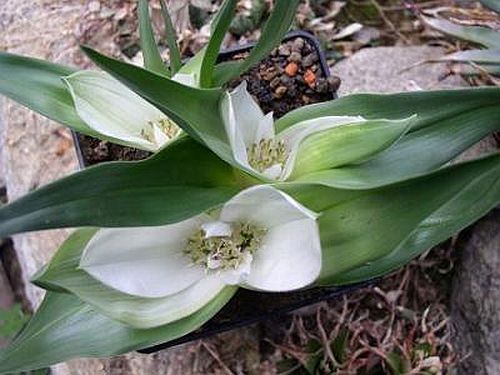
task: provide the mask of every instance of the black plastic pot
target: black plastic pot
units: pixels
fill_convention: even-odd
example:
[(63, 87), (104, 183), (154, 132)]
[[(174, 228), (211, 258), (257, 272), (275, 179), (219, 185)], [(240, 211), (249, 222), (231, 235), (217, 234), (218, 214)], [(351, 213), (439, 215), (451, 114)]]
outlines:
[[(263, 293), (240, 289), (228, 304), (213, 318), (197, 330), (178, 339), (140, 350), (141, 353), (151, 353), (186, 342), (210, 336), (217, 333), (233, 329), (287, 313), (302, 307), (337, 297), (368, 284), (364, 283), (338, 288), (314, 288), (306, 290), (284, 293)], [(319, 57), (319, 65), (325, 77), (330, 76), (330, 71), (324, 54), (317, 39), (310, 34), (302, 31), (290, 32), (284, 39), (284, 42), (301, 37), (315, 49)], [(222, 51), (218, 60), (225, 61), (230, 60), (234, 56), (249, 51), (254, 45), (249, 44)], [(78, 141), (78, 137), (74, 133), (74, 138), (79, 161), (82, 168), (86, 166)], [(332, 91), (329, 100), (336, 98), (336, 93)]]

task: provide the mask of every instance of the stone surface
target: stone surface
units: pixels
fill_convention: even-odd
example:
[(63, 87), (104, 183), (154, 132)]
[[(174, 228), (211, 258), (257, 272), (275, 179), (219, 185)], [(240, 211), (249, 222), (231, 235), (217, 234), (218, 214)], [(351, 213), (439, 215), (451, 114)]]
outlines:
[(454, 344), (462, 359), (458, 367), (458, 374), (493, 375), (500, 374), (500, 209), (496, 209), (467, 231), (458, 247), (461, 252), (461, 259), (457, 268), (453, 286), (451, 320), (454, 333)]
[(436, 58), (444, 54), (444, 50), (438, 47), (422, 46), (413, 46), (411, 47), (382, 47), (362, 49), (349, 58), (341, 61), (332, 68), (332, 73), (340, 77), (342, 81), (339, 91), (340, 96), (357, 92), (386, 92), (413, 91), (417, 89), (437, 89), (450, 88), (467, 85), (459, 76), (452, 76), (442, 79), (447, 73), (445, 64), (430, 64), (416, 65), (427, 59)]

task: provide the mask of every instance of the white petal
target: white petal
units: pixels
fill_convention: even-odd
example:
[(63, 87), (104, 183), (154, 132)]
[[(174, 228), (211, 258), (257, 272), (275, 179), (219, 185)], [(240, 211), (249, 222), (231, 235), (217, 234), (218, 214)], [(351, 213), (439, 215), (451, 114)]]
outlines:
[(262, 139), (270, 139), (275, 137), (274, 124), (273, 114), (274, 113), (270, 112), (263, 117), (259, 123), (258, 126), (257, 130), (255, 134), (255, 141), (253, 142), (258, 142)]
[(84, 250), (79, 266), (102, 283), (119, 291), (132, 295), (151, 298), (168, 296), (176, 293), (190, 286), (204, 276), (203, 268), (191, 265), (191, 260), (182, 253), (189, 237), (204, 222), (208, 220), (206, 216), (200, 216), (175, 224), (155, 227), (115, 228), (99, 230)]
[(283, 168), (280, 164), (276, 164), (264, 170), (262, 173), (264, 176), (272, 180), (276, 180), (277, 179), (282, 175)]
[(247, 280), (250, 274), (253, 257), (250, 253), (245, 253), (242, 263), (238, 267), (237, 269), (232, 269), (221, 271), (220, 276), (223, 281), (228, 285), (236, 285), (241, 283)]
[(319, 275), (321, 268), (321, 248), (318, 227), (315, 220), (309, 218), (307, 219), (297, 220), (272, 228), (263, 239), (262, 247), (255, 252), (249, 276), (243, 285), (258, 290), (278, 292), (294, 290), (305, 287), (313, 283)]
[(148, 122), (165, 118), (164, 114), (118, 81), (105, 73), (92, 71), (80, 71), (63, 79), (68, 86), (74, 101), (77, 113), (87, 125), (97, 132), (106, 136), (120, 140), (132, 146), (150, 151), (156, 151), (161, 145), (147, 140), (141, 136), (141, 131), (147, 126)]
[(285, 180), (289, 176), (293, 169), (298, 148), (301, 142), (309, 135), (335, 127), (340, 126), (346, 126), (354, 124), (358, 124), (367, 120), (359, 116), (326, 116), (297, 123), (281, 132), (277, 135), (277, 139), (284, 141), (286, 146), (290, 153), (282, 173), (281, 180)]
[(315, 220), (317, 215), (283, 192), (269, 185), (257, 185), (249, 188), (241, 192), (227, 202), (223, 207), (220, 214), (220, 220), (227, 222), (234, 222), (247, 221), (259, 224), (269, 228), (281, 225), (289, 222), (307, 218)]
[(212, 221), (214, 222), (209, 222), (204, 224), (201, 226), (205, 233), (205, 238), (216, 237), (226, 236), (230, 236), (232, 233), (231, 225), (227, 223), (219, 221)]
[(175, 81), (191, 87), (196, 87), (197, 85), (196, 79), (194, 74), (188, 73), (183, 73), (177, 72), (171, 79)]
[(226, 95), (222, 101), (221, 108), (223, 115), (226, 131), (235, 158), (239, 163), (248, 168), (251, 168), (249, 164), (246, 149), (261, 140), (263, 134), (268, 138), (274, 137), (274, 127), (272, 119), (272, 114), (265, 116), (258, 105), (246, 89), (246, 82), (242, 82), (236, 89)]

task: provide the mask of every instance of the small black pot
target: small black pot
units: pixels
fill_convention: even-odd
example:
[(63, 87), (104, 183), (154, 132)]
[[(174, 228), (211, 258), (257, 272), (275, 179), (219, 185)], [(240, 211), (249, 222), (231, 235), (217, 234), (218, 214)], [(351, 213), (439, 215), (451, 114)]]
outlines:
[[(240, 288), (236, 294), (226, 306), (209, 321), (197, 330), (178, 339), (140, 350), (141, 353), (151, 353), (186, 342), (210, 336), (217, 333), (237, 328), (287, 313), (302, 307), (333, 298), (367, 285), (369, 283), (364, 283), (338, 288), (315, 288), (299, 291), (284, 293), (270, 293), (254, 292)], [(294, 31), (285, 36), (283, 43), (300, 37), (305, 40), (318, 53), (320, 68), (325, 78), (330, 76), (330, 71), (324, 54), (317, 39), (309, 33), (301, 31)], [(230, 60), (233, 56), (247, 52), (252, 48), (254, 43), (225, 50), (220, 53), (219, 60), (224, 61)], [(83, 169), (87, 164), (82, 155), (77, 135), (73, 134), (79, 162)], [(328, 101), (337, 97), (335, 92), (330, 92)]]

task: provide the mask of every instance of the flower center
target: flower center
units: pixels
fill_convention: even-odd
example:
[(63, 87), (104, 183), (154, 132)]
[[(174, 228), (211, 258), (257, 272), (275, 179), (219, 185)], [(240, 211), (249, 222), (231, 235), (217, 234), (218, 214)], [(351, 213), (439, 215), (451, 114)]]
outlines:
[(180, 132), (180, 128), (172, 121), (165, 117), (153, 121), (149, 121), (146, 125), (141, 131), (141, 136), (150, 142), (156, 142), (157, 138), (155, 135), (155, 128), (163, 133), (168, 139), (172, 139), (174, 137)]
[(251, 167), (260, 172), (262, 172), (275, 165), (279, 165), (282, 169), (287, 159), (289, 154), (284, 142), (273, 139), (261, 139), (259, 143), (255, 143), (247, 149), (248, 161)]
[(199, 229), (189, 237), (184, 253), (190, 257), (194, 264), (203, 266), (209, 270), (220, 270), (237, 269), (245, 260), (248, 256), (253, 254), (260, 246), (263, 238), (267, 230), (259, 226), (248, 223), (231, 224), (231, 235), (216, 235), (208, 237), (204, 229)]

